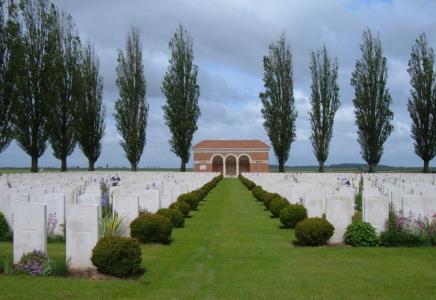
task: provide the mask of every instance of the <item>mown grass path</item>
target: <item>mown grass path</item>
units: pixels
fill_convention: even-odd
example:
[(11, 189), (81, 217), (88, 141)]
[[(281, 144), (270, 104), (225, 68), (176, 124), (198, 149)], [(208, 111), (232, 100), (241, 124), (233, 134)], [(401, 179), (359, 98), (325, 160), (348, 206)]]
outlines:
[[(129, 298), (144, 299), (278, 299), (313, 298), (346, 299), (375, 298), (433, 299), (436, 294), (436, 248), (392, 249), (379, 248), (361, 249), (347, 247), (295, 248), (292, 244), (293, 234), (291, 230), (280, 229), (278, 219), (272, 219), (265, 209), (237, 179), (224, 179), (211, 193), (187, 222), (185, 228), (174, 230), (172, 244), (168, 246), (154, 245), (143, 245), (143, 264), (148, 271), (137, 281), (130, 280), (98, 281), (63, 278), (36, 278), (0, 275), (0, 299), (120, 299)], [(59, 260), (64, 259), (64, 245), (49, 244), (49, 255)], [(12, 255), (11, 245), (2, 243), (0, 247), (0, 258)]]

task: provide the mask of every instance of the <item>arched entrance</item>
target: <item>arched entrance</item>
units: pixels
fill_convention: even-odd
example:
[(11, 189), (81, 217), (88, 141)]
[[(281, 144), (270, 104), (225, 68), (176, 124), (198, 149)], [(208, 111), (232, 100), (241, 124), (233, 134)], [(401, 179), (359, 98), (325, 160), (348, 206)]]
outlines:
[(221, 172), (219, 173), (223, 174), (223, 157), (219, 155), (215, 155), (212, 160), (212, 172)]
[(231, 156), (226, 157), (225, 164), (226, 176), (236, 176), (236, 157), (232, 155), (229, 155)]
[(250, 160), (248, 156), (246, 155), (241, 155), (238, 160), (239, 166), (239, 174), (246, 172), (250, 172)]

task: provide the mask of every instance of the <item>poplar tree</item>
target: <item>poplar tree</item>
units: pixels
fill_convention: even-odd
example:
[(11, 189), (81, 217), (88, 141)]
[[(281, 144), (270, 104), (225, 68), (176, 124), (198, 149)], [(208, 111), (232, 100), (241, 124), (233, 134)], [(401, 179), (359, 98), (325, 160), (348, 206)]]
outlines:
[(67, 171), (67, 158), (74, 151), (76, 144), (76, 139), (74, 127), (74, 113), (77, 100), (74, 96), (78, 94), (74, 90), (78, 88), (78, 72), (81, 49), (80, 40), (77, 33), (71, 16), (64, 13), (62, 13), (56, 17), (54, 25), (54, 33), (56, 40), (56, 46), (54, 49), (53, 71), (50, 76), (52, 87), (50, 110), (48, 116), (48, 120), (49, 140), (53, 149), (53, 153), (56, 158), (61, 160), (61, 171)]
[(434, 66), (434, 51), (428, 44), (425, 34), (423, 33), (418, 38), (412, 48), (411, 57), (408, 64), (408, 69), (411, 79), (411, 95), (408, 102), (408, 109), (412, 122), (411, 132), (415, 141), (414, 143), (415, 153), (422, 159), (424, 164), (423, 169), (424, 174), (429, 172), (429, 163), (434, 157), (436, 153), (436, 86)]
[(118, 131), (122, 138), (121, 144), (131, 165), (131, 170), (136, 171), (141, 156), (143, 152), (146, 140), (146, 130), (148, 110), (148, 105), (145, 100), (146, 88), (146, 84), (142, 59), (142, 48), (138, 29), (133, 28), (127, 36), (126, 49), (124, 54), (120, 49), (118, 54), (117, 79), (116, 83), (119, 89), (119, 97), (115, 104), (115, 111), (114, 116)]
[(75, 133), (79, 147), (87, 158), (89, 171), (94, 171), (95, 162), (97, 161), (101, 153), (102, 144), (105, 128), (105, 108), (103, 104), (103, 79), (100, 73), (99, 66), (99, 59), (92, 44), (89, 41), (82, 51), (83, 53), (81, 57), (79, 75), (78, 88), (73, 91), (77, 94), (75, 97), (77, 102), (75, 107), (76, 111), (74, 115)]
[(21, 0), (19, 5), (20, 9), (19, 23), (20, 27), (20, 32), (17, 37), (19, 41), (14, 49), (16, 58), (15, 64), (16, 68), (15, 85), (16, 83), (17, 94), (14, 99), (15, 107), (13, 116), (14, 136), (18, 144), (27, 154), (31, 156), (31, 172), (38, 172), (38, 159), (45, 151), (48, 138), (47, 123), (51, 93), (50, 75), (53, 73), (52, 63), (54, 59), (53, 54), (53, 48), (55, 45), (55, 38), (52, 31), (54, 18), (57, 9), (46, 0)]
[(310, 67), (312, 79), (311, 92), (311, 102), (312, 110), (309, 112), (312, 132), (310, 137), (313, 147), (315, 156), (319, 163), (319, 172), (324, 172), (324, 164), (327, 159), (329, 152), (329, 145), (333, 132), (334, 117), (340, 105), (339, 94), (339, 88), (337, 83), (338, 77), (338, 66), (337, 59), (332, 60), (328, 55), (325, 45), (321, 51), (312, 52), (311, 57)]
[(261, 112), (264, 119), (264, 127), (270, 139), (275, 154), (279, 164), (279, 172), (285, 172), (285, 164), (288, 159), (292, 143), (295, 139), (296, 135), (295, 130), (295, 124), (297, 113), (294, 103), (293, 86), (293, 70), (292, 57), (290, 49), (286, 42), (284, 34), (282, 34), (279, 40), (275, 43), (270, 44), (269, 49), (269, 54), (263, 57), (264, 75), (264, 83), (265, 91), (259, 95), (263, 105)]
[(12, 140), (12, 118), (13, 100), (11, 92), (13, 88), (12, 71), (10, 60), (10, 42), (8, 26), (7, 10), (7, 5), (5, 0), (0, 0), (0, 153), (6, 149)]
[(193, 51), (193, 40), (185, 28), (180, 24), (169, 44), (169, 48), (171, 52), (170, 62), (163, 81), (162, 91), (166, 97), (166, 103), (163, 107), (165, 121), (171, 132), (172, 136), (169, 142), (171, 147), (171, 151), (181, 158), (181, 163), (180, 172), (186, 172), (186, 164), (189, 160), (193, 136), (198, 129), (197, 122), (200, 115), (200, 108), (198, 103), (199, 93), (199, 86), (197, 82), (198, 66), (193, 63), (194, 58)]
[(363, 32), (363, 42), (360, 46), (362, 53), (362, 57), (356, 63), (355, 71), (352, 74), (351, 84), (354, 88), (356, 97), (352, 100), (355, 107), (356, 124), (358, 129), (358, 140), (360, 144), (362, 157), (368, 164), (368, 171), (372, 173), (379, 162), (383, 152), (383, 146), (393, 129), (392, 121), (393, 117), (393, 112), (389, 109), (392, 101), (389, 91), (386, 87), (387, 73), (387, 61), (383, 54), (381, 43), (378, 34), (376, 37), (369, 29)]

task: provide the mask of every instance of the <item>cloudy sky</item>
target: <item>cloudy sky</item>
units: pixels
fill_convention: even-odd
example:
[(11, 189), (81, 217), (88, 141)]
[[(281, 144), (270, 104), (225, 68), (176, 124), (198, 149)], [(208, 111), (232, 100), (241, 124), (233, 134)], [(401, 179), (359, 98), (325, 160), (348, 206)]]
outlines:
[[(413, 42), (421, 32), (425, 32), (431, 46), (436, 49), (436, 1), (430, 0), (333, 0), (271, 1), (253, 0), (191, 1), (173, 0), (158, 1), (131, 0), (127, 1), (107, 0), (59, 0), (54, 2), (73, 17), (83, 40), (90, 39), (95, 43), (101, 62), (101, 71), (104, 78), (104, 101), (107, 112), (107, 124), (102, 153), (97, 166), (129, 166), (119, 143), (120, 138), (116, 131), (112, 115), (114, 103), (118, 94), (115, 82), (117, 49), (124, 48), (126, 34), (132, 25), (140, 28), (143, 50), (144, 64), (147, 82), (147, 100), (150, 106), (147, 131), (147, 143), (139, 165), (143, 166), (179, 167), (179, 160), (169, 149), (168, 141), (170, 134), (164, 123), (161, 108), (165, 100), (160, 90), (162, 79), (168, 64), (168, 42), (180, 22), (193, 35), (195, 62), (199, 67), (200, 103), (202, 115), (199, 120), (199, 129), (194, 137), (194, 143), (204, 139), (261, 139), (269, 143), (262, 125), (261, 104), (258, 95), (263, 89), (263, 74), (262, 57), (266, 54), (268, 45), (279, 38), (280, 34), (284, 32), (293, 52), (294, 74), (295, 80), (294, 91), (298, 113), (297, 125), (297, 138), (292, 147), (287, 165), (301, 165), (316, 164), (309, 139), (310, 125), (308, 118), (310, 88), (309, 59), (310, 51), (326, 45), (331, 55), (338, 57), (341, 106), (336, 116), (328, 163), (362, 162), (359, 145), (356, 140), (356, 130), (352, 103), (353, 91), (350, 85), (350, 78), (356, 61), (360, 56), (359, 46), (362, 33), (367, 27), (379, 32), (388, 64), (388, 84), (393, 100), (395, 130), (386, 143), (381, 164), (408, 166), (421, 166), (421, 160), (414, 154), (407, 105), (410, 87), (407, 64)], [(0, 157), (0, 166), (28, 166), (31, 160), (14, 142)], [(87, 160), (78, 148), (69, 159), (69, 166), (87, 166)], [(39, 162), (41, 166), (57, 166), (61, 164), (52, 156), (52, 151), (49, 147)], [(271, 150), (270, 163), (277, 163)], [(436, 166), (435, 159), (430, 165)]]

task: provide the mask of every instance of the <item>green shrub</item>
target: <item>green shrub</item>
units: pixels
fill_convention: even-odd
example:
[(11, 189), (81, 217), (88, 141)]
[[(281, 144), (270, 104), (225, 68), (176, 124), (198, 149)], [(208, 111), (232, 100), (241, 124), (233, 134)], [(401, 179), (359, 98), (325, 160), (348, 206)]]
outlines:
[(179, 202), (181, 201), (187, 203), (189, 206), (191, 211), (192, 210), (196, 210), (198, 206), (199, 202), (199, 200), (193, 192), (189, 193), (186, 193), (179, 196), (177, 200)]
[(179, 202), (175, 202), (170, 205), (169, 208), (174, 209), (176, 209), (180, 211), (184, 216), (185, 217), (189, 216), (190, 208), (189, 204), (183, 201), (177, 201)]
[(270, 210), (274, 217), (278, 217), (280, 214), (281, 210), (289, 206), (289, 202), (284, 198), (279, 196), (274, 198), (270, 201), (270, 202), (268, 206), (269, 210)]
[(297, 239), (296, 243), (299, 245), (313, 246), (317, 246), (325, 244), (331, 237), (334, 233), (334, 229), (333, 225), (329, 223), (326, 219), (320, 218), (308, 218), (298, 223), (295, 227), (295, 236)]
[(423, 236), (411, 232), (405, 231), (396, 231), (388, 230), (380, 233), (380, 245), (386, 247), (419, 247), (427, 245), (428, 243), (427, 239)]
[(266, 191), (265, 190), (262, 194), (262, 196), (261, 200), (264, 204), (267, 209), (269, 209), (269, 205), (271, 201), (275, 198), (280, 198), (281, 196), (279, 194), (275, 193), (270, 193)]
[(3, 241), (11, 241), (12, 239), (12, 235), (11, 230), (8, 224), (4, 215), (0, 211), (0, 242)]
[(352, 220), (353, 224), (355, 222), (361, 222), (362, 220), (362, 213), (359, 211), (355, 211), (354, 215), (353, 215)]
[(299, 204), (292, 204), (280, 211), (280, 220), (284, 227), (289, 228), (294, 228), (298, 222), (299, 222), (307, 218), (307, 210), (303, 205)]
[(100, 273), (120, 277), (126, 277), (138, 273), (141, 269), (142, 254), (139, 242), (135, 239), (122, 237), (107, 237), (99, 240), (99, 241), (92, 251), (91, 261)]
[(172, 224), (169, 218), (160, 215), (146, 213), (148, 214), (142, 214), (135, 219), (130, 225), (131, 233), (131, 237), (138, 239), (142, 243), (169, 243), (171, 239), (172, 229)]
[(256, 186), (252, 189), (252, 193), (255, 198), (260, 201), (260, 196), (263, 191), (262, 187), (260, 186)]
[(344, 239), (345, 243), (350, 245), (354, 247), (373, 247), (378, 245), (379, 240), (375, 230), (373, 226), (369, 223), (360, 221), (356, 221), (348, 226), (344, 235)]
[(157, 212), (157, 214), (167, 217), (171, 222), (174, 228), (180, 228), (184, 226), (185, 220), (184, 216), (179, 210), (168, 208), (167, 209), (163, 208), (164, 209), (159, 209)]

